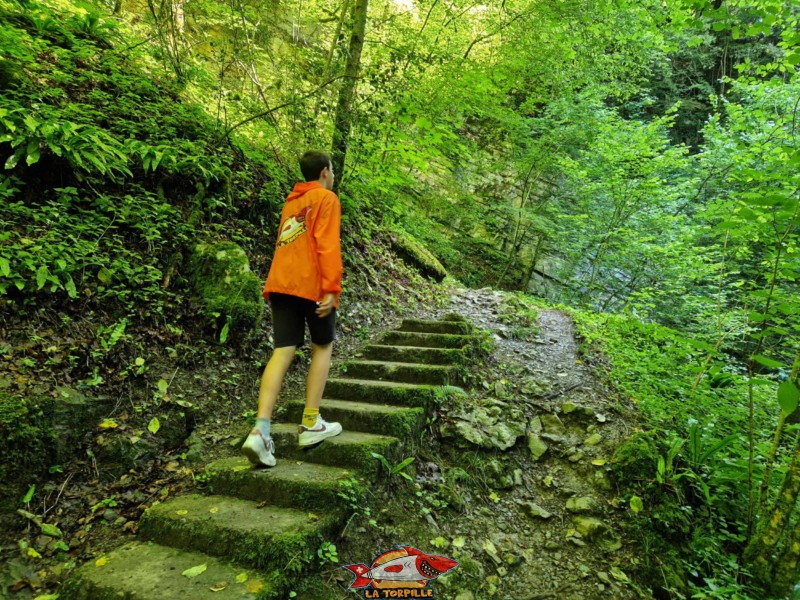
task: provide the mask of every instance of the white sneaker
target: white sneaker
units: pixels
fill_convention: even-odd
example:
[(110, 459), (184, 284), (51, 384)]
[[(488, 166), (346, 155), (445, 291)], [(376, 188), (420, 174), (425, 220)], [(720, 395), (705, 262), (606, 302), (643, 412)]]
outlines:
[(242, 446), (242, 452), (254, 466), (260, 466), (273, 467), (277, 464), (274, 454), (274, 443), (271, 437), (264, 437), (259, 429), (253, 429)]
[(318, 414), (314, 428), (308, 428), (301, 424), (299, 427), (298, 443), (300, 447), (305, 447), (317, 444), (328, 438), (339, 435), (342, 431), (340, 423), (336, 422), (328, 423)]

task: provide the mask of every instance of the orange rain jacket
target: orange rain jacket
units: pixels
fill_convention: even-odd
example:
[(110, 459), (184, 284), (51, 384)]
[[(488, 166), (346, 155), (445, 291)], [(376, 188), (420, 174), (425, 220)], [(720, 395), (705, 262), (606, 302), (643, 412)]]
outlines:
[(340, 227), (341, 209), (337, 195), (316, 182), (297, 183), (287, 198), (283, 208), (275, 253), (263, 291), (264, 297), (268, 299), (270, 292), (288, 294), (319, 302), (326, 293), (335, 293), (334, 305), (338, 307), (343, 268), (340, 245)]

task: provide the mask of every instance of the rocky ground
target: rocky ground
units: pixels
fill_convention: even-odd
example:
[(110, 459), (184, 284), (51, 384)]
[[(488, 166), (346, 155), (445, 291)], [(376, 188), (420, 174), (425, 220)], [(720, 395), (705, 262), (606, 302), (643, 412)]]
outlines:
[[(379, 544), (408, 543), (402, 536), (410, 536), (426, 549), (459, 559), (462, 568), (434, 583), (440, 597), (461, 600), (495, 598), (519, 600), (552, 598), (578, 600), (643, 597), (626, 572), (636, 564), (638, 550), (619, 526), (629, 508), (619, 505), (606, 463), (630, 427), (631, 413), (595, 378), (580, 352), (569, 315), (557, 310), (536, 310), (520, 297), (490, 290), (453, 289), (449, 304), (431, 316), (457, 311), (490, 335), (494, 346), (486, 363), (473, 369), (468, 397), (442, 403), (438, 430), (444, 443), (440, 453), (421, 451), (416, 475), (418, 490), (434, 498), (426, 506), (424, 502), (405, 502), (407, 519), (424, 512), (430, 527), (422, 533), (400, 519), (385, 519), (391, 524), (364, 529), (363, 537), (376, 536)], [(436, 505), (436, 500), (449, 504), (447, 508)], [(354, 546), (363, 547), (365, 540), (360, 539)], [(387, 495), (387, 506), (396, 501)]]

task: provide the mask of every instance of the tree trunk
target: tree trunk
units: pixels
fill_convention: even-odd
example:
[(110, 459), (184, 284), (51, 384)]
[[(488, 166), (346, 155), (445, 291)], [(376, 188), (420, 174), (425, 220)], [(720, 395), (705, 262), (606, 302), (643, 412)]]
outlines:
[(744, 558), (754, 576), (763, 584), (770, 585), (773, 570), (776, 565), (776, 555), (778, 543), (785, 533), (800, 492), (800, 440), (798, 440), (780, 492), (774, 503), (771, 512), (761, 515), (762, 525), (757, 535), (753, 537), (745, 551)]
[(525, 277), (521, 291), (524, 293), (528, 293), (531, 278), (536, 271), (536, 266), (542, 245), (545, 237), (541, 234), (539, 234), (530, 266)]
[(797, 580), (798, 570), (798, 566), (800, 562), (800, 523), (796, 524), (786, 542), (780, 558), (777, 563), (772, 579), (772, 592), (779, 594), (790, 593)]
[(336, 176), (334, 191), (338, 191), (339, 186), (344, 177), (344, 170), (349, 136), (352, 125), (353, 116), (351, 111), (356, 89), (359, 72), (367, 18), (368, 0), (355, 0), (352, 11), (353, 24), (350, 39), (348, 59), (346, 64), (343, 84), (340, 90), (334, 120), (334, 127), (332, 143), (332, 158), (333, 170)]

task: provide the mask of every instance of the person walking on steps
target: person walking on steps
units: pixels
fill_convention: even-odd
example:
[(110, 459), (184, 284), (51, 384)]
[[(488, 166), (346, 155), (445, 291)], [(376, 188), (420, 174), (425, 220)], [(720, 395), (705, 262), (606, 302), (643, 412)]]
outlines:
[(340, 244), (340, 204), (337, 195), (332, 191), (334, 176), (329, 156), (320, 152), (306, 152), (300, 159), (301, 171), (306, 181), (295, 185), (284, 204), (275, 252), (263, 294), (271, 305), (274, 333), (274, 350), (262, 375), (256, 424), (242, 447), (242, 452), (253, 465), (270, 467), (276, 464), (274, 444), (271, 435), (272, 413), (286, 373), (294, 358), (296, 348), (303, 345), (306, 323), (310, 333), (312, 353), (306, 388), (306, 402), (298, 437), (299, 447), (309, 447), (341, 433), (340, 423), (328, 423), (318, 414), (331, 362), (337, 308), (341, 291), (342, 263)]

